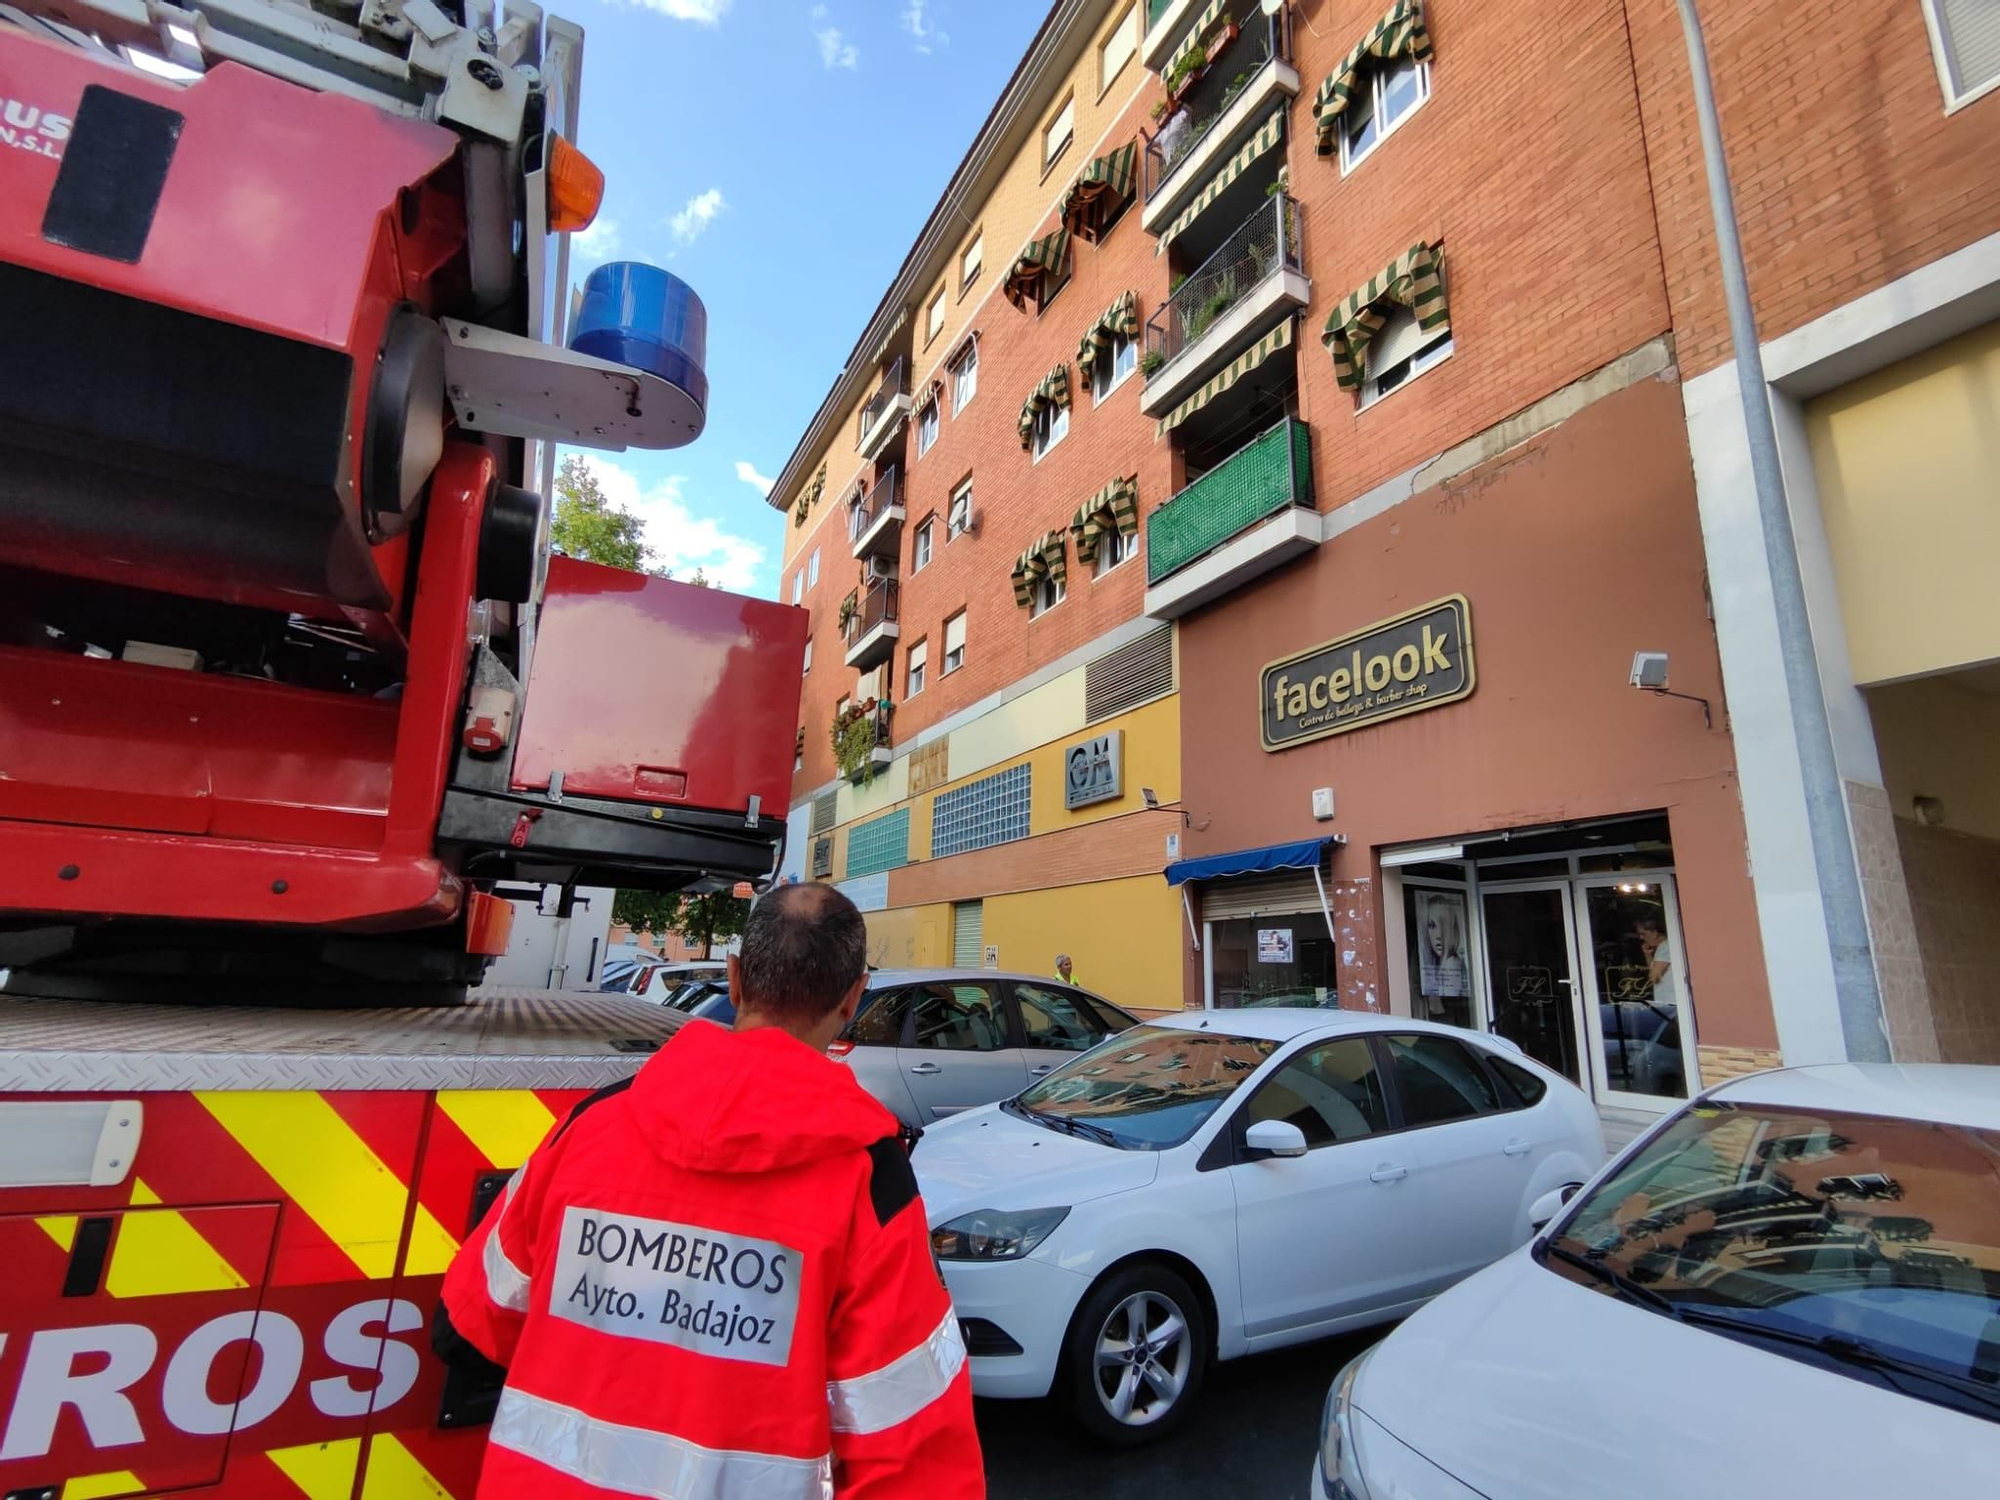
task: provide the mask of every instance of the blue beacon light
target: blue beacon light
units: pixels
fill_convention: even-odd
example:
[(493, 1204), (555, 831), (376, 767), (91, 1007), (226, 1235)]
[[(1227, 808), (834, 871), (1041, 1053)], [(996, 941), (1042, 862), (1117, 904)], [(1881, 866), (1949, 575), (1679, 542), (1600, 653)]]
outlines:
[[(684, 281), (659, 268), (635, 262), (612, 262), (594, 269), (586, 279), (568, 347), (574, 352), (618, 364), (654, 378), (641, 381), (640, 402), (664, 401), (686, 434), (671, 446), (694, 441), (705, 425), (709, 389), (705, 371), (707, 311), (697, 294)], [(652, 382), (664, 382), (665, 391)]]

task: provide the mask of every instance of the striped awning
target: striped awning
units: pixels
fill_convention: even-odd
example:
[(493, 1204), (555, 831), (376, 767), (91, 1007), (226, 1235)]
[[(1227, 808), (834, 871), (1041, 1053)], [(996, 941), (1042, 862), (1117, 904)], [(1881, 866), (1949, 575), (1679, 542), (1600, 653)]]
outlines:
[(1057, 530), (1041, 534), (1017, 559), (1011, 574), (1017, 606), (1025, 608), (1031, 604), (1037, 586), (1046, 578), (1061, 583), (1066, 580), (1067, 566), (1064, 531)]
[(1069, 232), (1059, 228), (1047, 236), (1029, 242), (1010, 269), (1002, 285), (1003, 293), (1016, 308), (1024, 310), (1027, 297), (1045, 275), (1059, 272), (1067, 257)]
[(1275, 353), (1292, 345), (1294, 332), (1292, 318), (1288, 317), (1254, 345), (1211, 378), (1158, 422), (1156, 435), (1163, 437), (1263, 363)]
[(1323, 328), (1322, 341), (1332, 354), (1337, 383), (1341, 389), (1356, 390), (1363, 384), (1367, 346), (1387, 322), (1390, 305), (1410, 307), (1424, 333), (1439, 333), (1449, 331), (1448, 307), (1443, 278), (1443, 259), (1441, 246), (1414, 245), (1334, 308)]
[(1083, 504), (1070, 524), (1079, 564), (1095, 564), (1100, 539), (1114, 528), (1128, 537), (1136, 534), (1138, 527), (1138, 486), (1136, 476), (1112, 481)]
[(1138, 144), (1136, 140), (1092, 160), (1065, 192), (1058, 209), (1059, 220), (1066, 230), (1089, 237), (1096, 217), (1094, 210), (1101, 204), (1107, 205), (1131, 198), (1136, 183)]
[(1017, 425), (1017, 429), (1023, 448), (1030, 446), (1037, 414), (1045, 407), (1052, 406), (1067, 408), (1071, 405), (1070, 375), (1068, 363), (1057, 365), (1046, 375), (1024, 403)]
[(1171, 55), (1166, 66), (1161, 71), (1161, 77), (1166, 77), (1186, 54), (1205, 45), (1206, 37), (1214, 24), (1222, 15), (1229, 0), (1211, 0), (1210, 4), (1204, 9)]
[(934, 378), (926, 382), (917, 384), (912, 391), (912, 411), (920, 413), (933, 402), (940, 399), (944, 384), (940, 378)]
[(1161, 234), (1155, 246), (1156, 256), (1163, 253), (1171, 242), (1179, 235), (1258, 158), (1276, 146), (1283, 137), (1285, 114), (1282, 107), (1273, 112), (1252, 138), (1219, 170)]
[(1101, 352), (1110, 348), (1119, 335), (1135, 340), (1141, 331), (1136, 292), (1128, 290), (1109, 306), (1084, 333), (1080, 339), (1077, 356), (1078, 368), (1088, 370)]
[(1313, 108), (1317, 137), (1317, 153), (1322, 156), (1333, 154), (1338, 144), (1340, 116), (1347, 110), (1357, 89), (1363, 67), (1371, 59), (1384, 62), (1406, 57), (1421, 63), (1434, 54), (1423, 16), (1421, 0), (1397, 0), (1362, 40), (1325, 79), (1316, 94)]

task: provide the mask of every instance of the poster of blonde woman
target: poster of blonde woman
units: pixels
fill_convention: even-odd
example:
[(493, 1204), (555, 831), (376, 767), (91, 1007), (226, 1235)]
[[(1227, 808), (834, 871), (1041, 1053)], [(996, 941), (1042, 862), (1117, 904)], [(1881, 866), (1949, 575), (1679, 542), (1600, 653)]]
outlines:
[(1419, 993), (1431, 1002), (1425, 1009), (1430, 1017), (1442, 1016), (1449, 1008), (1440, 1001), (1467, 998), (1470, 993), (1467, 946), (1468, 927), (1465, 894), (1456, 892), (1426, 891), (1417, 893)]

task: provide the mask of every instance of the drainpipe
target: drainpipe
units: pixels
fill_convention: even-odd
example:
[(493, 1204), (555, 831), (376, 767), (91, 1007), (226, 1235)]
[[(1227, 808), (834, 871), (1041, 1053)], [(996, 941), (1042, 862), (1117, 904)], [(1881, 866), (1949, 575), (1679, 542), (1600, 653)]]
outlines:
[(1677, 0), (1687, 49), (1756, 496), (1771, 579), (1780, 649), (1798, 750), (1800, 772), (1831, 954), (1837, 1004), (1848, 1061), (1885, 1063), (1890, 1057), (1856, 861), (1816, 657), (1739, 235), (1731, 185), (1701, 23), (1692, 0)]

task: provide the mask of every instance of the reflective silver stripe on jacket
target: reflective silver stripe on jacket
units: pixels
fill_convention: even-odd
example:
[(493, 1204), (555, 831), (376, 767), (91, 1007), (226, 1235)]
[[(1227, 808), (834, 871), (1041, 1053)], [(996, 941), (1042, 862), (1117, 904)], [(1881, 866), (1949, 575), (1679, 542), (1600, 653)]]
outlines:
[(879, 1370), (848, 1379), (829, 1381), (828, 1390), (832, 1429), (837, 1432), (860, 1434), (880, 1432), (905, 1422), (943, 1396), (967, 1358), (955, 1314), (948, 1308), (943, 1321), (922, 1343)]
[(525, 1165), (510, 1178), (501, 1201), (494, 1211), (495, 1219), (491, 1233), (486, 1238), (482, 1260), (489, 1298), (499, 1307), (517, 1312), (525, 1312), (528, 1306), (530, 1286), (529, 1278), (508, 1257), (502, 1244), (501, 1233), (507, 1213), (525, 1170)]
[(831, 1500), (833, 1493), (831, 1456), (811, 1459), (705, 1448), (663, 1432), (611, 1423), (508, 1386), (502, 1393), (489, 1436), (489, 1443), (522, 1455), (600, 1489), (657, 1500)]

